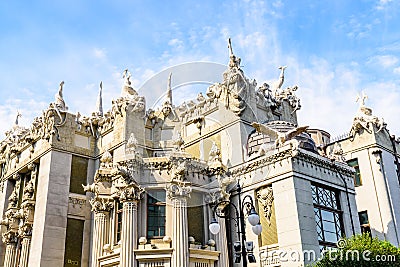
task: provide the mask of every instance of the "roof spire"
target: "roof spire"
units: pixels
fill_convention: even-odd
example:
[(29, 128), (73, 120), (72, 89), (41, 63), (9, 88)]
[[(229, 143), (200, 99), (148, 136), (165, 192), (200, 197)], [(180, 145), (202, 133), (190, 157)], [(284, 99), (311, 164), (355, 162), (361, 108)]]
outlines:
[(172, 105), (172, 90), (171, 83), (172, 73), (171, 71), (168, 78), (167, 89), (166, 101), (169, 101), (170, 105)]
[(103, 84), (101, 80), (100, 85), (99, 92), (96, 104), (96, 109), (98, 114), (101, 116), (103, 115), (102, 97), (102, 90)]

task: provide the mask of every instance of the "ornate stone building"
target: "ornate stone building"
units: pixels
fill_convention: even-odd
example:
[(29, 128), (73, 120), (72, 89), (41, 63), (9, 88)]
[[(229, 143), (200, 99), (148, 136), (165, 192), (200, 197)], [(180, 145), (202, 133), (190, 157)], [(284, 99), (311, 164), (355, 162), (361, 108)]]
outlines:
[[(354, 169), (339, 158), (332, 160), (331, 154), (339, 154), (329, 142), (329, 133), (298, 126), (296, 110), (300, 109), (300, 101), (295, 94), (297, 86), (283, 88), (285, 67), (281, 67), (281, 74), (277, 87), (271, 89), (267, 83), (258, 86), (255, 80), (248, 80), (240, 66), (240, 59), (234, 55), (231, 48), (229, 63), (220, 83), (210, 86), (204, 95), (200, 93), (197, 98), (177, 106), (173, 105), (171, 82), (167, 87), (166, 99), (158, 110), (146, 109), (145, 97), (139, 95), (131, 85), (129, 71), (125, 71), (121, 97), (112, 101), (112, 109), (104, 113), (102, 107), (101, 85), (97, 111), (87, 117), (69, 113), (63, 98), (63, 82), (54, 101), (28, 128), (21, 127), (17, 121), (1, 143), (1, 186), (0, 211), (3, 216), (1, 224), (2, 242), (0, 246), (1, 266), (13, 267), (40, 266), (167, 266), (180, 267), (243, 266), (246, 262), (235, 263), (243, 250), (236, 251), (238, 238), (246, 232), (245, 253), (248, 257), (248, 266), (298, 266), (313, 260), (304, 257), (303, 252), (314, 251), (316, 259), (323, 247), (334, 247), (341, 236), (350, 236), (360, 232), (354, 184)], [(241, 222), (229, 202), (239, 207), (248, 199), (259, 215), (262, 231), (259, 237), (252, 232), (252, 226), (246, 222), (243, 230), (237, 235)], [(339, 142), (345, 156), (355, 155), (357, 138), (363, 138), (362, 132), (369, 128), (368, 136), (376, 136), (368, 124), (377, 125), (379, 120), (353, 127), (352, 136)], [(379, 153), (371, 151), (373, 159), (392, 160), (385, 156), (390, 147), (382, 146)], [(219, 233), (214, 235), (209, 231), (209, 223), (219, 223)], [(396, 208), (393, 201), (379, 206), (385, 209)], [(388, 229), (397, 229), (397, 224), (386, 219)], [(383, 176), (382, 166), (375, 162), (376, 173)], [(238, 216), (248, 218), (248, 206)], [(281, 251), (287, 252), (287, 259), (277, 256)], [(378, 211), (370, 209), (369, 218)], [(249, 256), (254, 254), (255, 264)]]

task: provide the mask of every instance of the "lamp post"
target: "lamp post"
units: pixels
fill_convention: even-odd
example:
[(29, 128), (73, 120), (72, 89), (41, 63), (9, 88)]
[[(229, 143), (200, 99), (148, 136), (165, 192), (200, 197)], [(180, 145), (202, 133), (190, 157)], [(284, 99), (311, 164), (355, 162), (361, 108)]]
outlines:
[[(243, 259), (243, 266), (247, 267), (247, 262), (251, 263), (255, 263), (256, 261), (255, 257), (252, 251), (254, 246), (252, 241), (246, 243), (245, 223), (245, 219), (244, 210), (246, 213), (248, 221), (252, 226), (252, 230), (255, 235), (260, 235), (262, 231), (262, 227), (260, 223), (260, 218), (256, 211), (253, 202), (253, 198), (247, 194), (242, 201), (241, 196), (241, 188), (239, 182), (236, 188), (231, 191), (236, 191), (238, 194), (238, 207), (232, 202), (227, 200), (218, 202), (213, 209), (215, 215), (221, 218), (230, 218), (234, 220), (238, 229), (237, 232), (239, 241), (234, 243), (233, 248), (234, 246), (235, 260), (234, 258), (235, 263), (240, 263), (242, 257)], [(213, 218), (209, 226), (210, 232), (215, 235), (219, 233), (220, 226), (215, 218)], [(234, 217), (230, 217), (230, 209), (226, 209), (229, 207), (233, 207), (235, 212)], [(224, 206), (223, 213), (217, 212), (217, 208), (222, 205)]]

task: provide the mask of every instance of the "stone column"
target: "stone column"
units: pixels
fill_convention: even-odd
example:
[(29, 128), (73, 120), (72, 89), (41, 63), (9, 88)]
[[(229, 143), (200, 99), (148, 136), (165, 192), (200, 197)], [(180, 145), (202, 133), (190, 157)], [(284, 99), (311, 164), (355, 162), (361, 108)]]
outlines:
[(215, 235), (216, 247), (220, 252), (220, 255), (218, 261), (218, 267), (229, 267), (229, 261), (228, 246), (227, 239), (226, 226), (226, 222), (224, 218), (216, 217), (217, 221), (220, 226), (220, 230), (219, 234)]
[(29, 236), (27, 236), (23, 238), (21, 244), (22, 245), (21, 250), (19, 262), (19, 267), (28, 267), (29, 251), (30, 251), (31, 237)]
[(174, 250), (172, 257), (172, 262), (171, 266), (189, 267), (189, 255), (188, 232), (187, 207), (187, 199), (190, 195), (191, 187), (189, 182), (173, 181), (167, 186), (167, 193), (168, 197), (172, 200), (173, 206), (173, 225), (172, 246)]
[(109, 235), (109, 212), (113, 206), (113, 202), (109, 199), (96, 197), (92, 199), (91, 198), (90, 202), (92, 206), (92, 210), (94, 211), (94, 223), (93, 236), (92, 259), (92, 267), (99, 267), (98, 259), (103, 253), (103, 249), (104, 245), (108, 243)]
[(3, 241), (6, 245), (6, 249), (4, 263), (4, 267), (16, 267), (18, 263), (17, 257), (18, 257), (17, 247), (18, 239), (16, 233), (11, 231), (9, 231), (4, 234), (3, 235)]
[(134, 249), (136, 249), (137, 245), (138, 236), (137, 231), (137, 212), (138, 202), (143, 191), (143, 189), (136, 185), (132, 185), (122, 190), (120, 197), (120, 200), (123, 204), (122, 220), (121, 239), (121, 244), (120, 265), (126, 267), (132, 267), (136, 266), (136, 263)]

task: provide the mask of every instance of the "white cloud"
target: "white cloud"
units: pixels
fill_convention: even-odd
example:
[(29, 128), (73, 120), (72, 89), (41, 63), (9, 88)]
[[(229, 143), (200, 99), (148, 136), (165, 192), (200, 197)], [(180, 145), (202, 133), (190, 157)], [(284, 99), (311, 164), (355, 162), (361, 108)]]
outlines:
[(93, 50), (93, 54), (96, 58), (101, 59), (105, 59), (106, 57), (106, 51), (105, 49), (95, 48)]
[(0, 124), (0, 139), (4, 139), (4, 133), (9, 130), (10, 130), (14, 123), (16, 118), (17, 110), (21, 113), (22, 117), (20, 117), (19, 121), (19, 125), (24, 127), (29, 128), (34, 118), (41, 115), (43, 110), (48, 107), (48, 103), (37, 101), (35, 99), (25, 100), (17, 98), (13, 98), (15, 99), (10, 99), (6, 101), (3, 105), (0, 105), (0, 116), (2, 119), (3, 123)]
[(175, 38), (173, 39), (172, 39), (168, 42), (168, 46), (169, 45), (175, 48), (180, 50), (181, 49), (183, 48), (183, 41), (179, 40), (181, 39)]
[(393, 1), (391, 0), (379, 0), (377, 4), (376, 5), (376, 9), (378, 10), (382, 10), (388, 7), (389, 3)]
[(399, 59), (396, 56), (392, 55), (378, 55), (380, 56), (375, 56), (368, 60), (368, 63), (371, 64), (377, 64), (385, 68), (393, 67), (394, 65), (398, 63)]
[(394, 68), (393, 72), (395, 73), (393, 74), (397, 74), (400, 75), (400, 67), (395, 67), (397, 68)]

